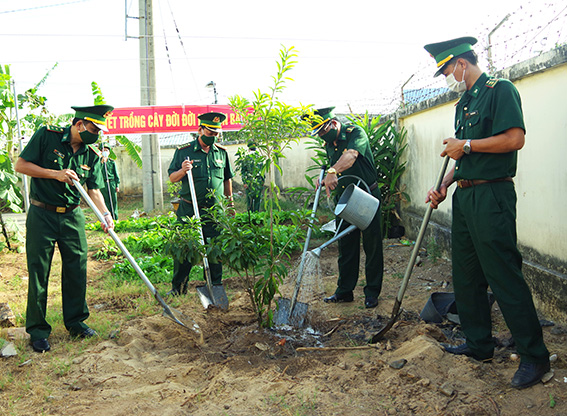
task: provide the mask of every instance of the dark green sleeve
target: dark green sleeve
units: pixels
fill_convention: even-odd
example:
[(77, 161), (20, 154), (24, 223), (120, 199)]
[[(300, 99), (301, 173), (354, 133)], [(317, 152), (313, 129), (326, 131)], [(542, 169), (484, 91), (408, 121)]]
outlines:
[(368, 146), (368, 139), (366, 134), (359, 126), (355, 126), (352, 132), (348, 133), (348, 140), (347, 149), (351, 149), (356, 150), (360, 154), (364, 155)]
[(492, 135), (500, 134), (511, 128), (517, 127), (522, 128), (525, 133), (525, 128), (520, 96), (515, 86), (508, 80), (504, 79), (500, 79), (494, 87), (494, 93), (492, 99), (492, 114), (493, 120), (492, 131)]
[(30, 162), (42, 167), (41, 165), (42, 161), (43, 147), (44, 144), (42, 139), (45, 137), (46, 129), (44, 126), (34, 133), (32, 137), (26, 146), (21, 152), (20, 157), (28, 162)]
[(96, 158), (95, 159), (94, 163), (92, 163), (92, 175), (86, 180), (87, 188), (90, 189), (102, 189), (105, 187), (105, 183), (104, 174), (102, 168), (102, 164), (100, 160), (95, 160), (100, 157), (93, 152), (92, 157)]
[(120, 178), (118, 173), (117, 166), (115, 161), (112, 161), (113, 170), (114, 174), (114, 178), (115, 178), (116, 185), (120, 184)]
[(226, 162), (224, 172), (224, 181), (226, 181), (234, 177), (234, 172), (230, 163), (230, 161), (228, 157), (228, 154), (225, 150), (224, 154), (226, 159)]
[(176, 149), (172, 160), (170, 163), (168, 170), (168, 176), (177, 171), (181, 169), (182, 161), (178, 160), (180, 159), (179, 149)]

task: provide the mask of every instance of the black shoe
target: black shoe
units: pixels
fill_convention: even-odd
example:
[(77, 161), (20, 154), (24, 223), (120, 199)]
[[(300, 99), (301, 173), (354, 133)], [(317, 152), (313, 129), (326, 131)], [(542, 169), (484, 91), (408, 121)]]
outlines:
[(466, 343), (456, 346), (444, 343), (439, 343), (444, 349), (448, 353), (456, 355), (462, 355), (473, 358), (475, 360), (488, 362), (492, 361), (492, 357), (482, 358), (477, 355), (470, 349)]
[(76, 337), (83, 338), (90, 338), (96, 336), (98, 336), (97, 332), (91, 328), (87, 328), (79, 333), (73, 335)]
[(164, 295), (168, 297), (173, 296), (179, 296), (180, 294), (179, 290), (173, 289), (171, 290)]
[(365, 308), (375, 308), (378, 304), (378, 297), (368, 296), (365, 298)]
[(511, 384), (512, 387), (518, 389), (523, 389), (534, 385), (541, 381), (542, 377), (548, 372), (550, 371), (550, 362), (538, 364), (532, 363), (520, 363), (519, 367), (512, 379)]
[(44, 338), (31, 342), (33, 350), (39, 353), (42, 353), (50, 350), (50, 345), (47, 339)]
[(341, 294), (336, 294), (336, 293), (329, 297), (325, 298), (324, 297), (324, 302), (329, 303), (334, 303), (353, 302), (354, 298), (352, 292)]

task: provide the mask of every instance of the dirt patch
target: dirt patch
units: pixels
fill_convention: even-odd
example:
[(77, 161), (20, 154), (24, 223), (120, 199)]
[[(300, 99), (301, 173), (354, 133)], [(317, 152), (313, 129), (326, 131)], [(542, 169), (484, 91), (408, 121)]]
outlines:
[[(52, 351), (44, 355), (34, 354), (25, 341), (18, 344), (25, 357), (0, 359), (1, 372), (19, 380), (32, 380), (26, 394), (14, 395), (15, 383), (4, 380), (0, 385), (0, 404), (12, 414), (151, 415), (351, 415), (554, 415), (567, 413), (565, 330), (556, 325), (543, 327), (549, 350), (560, 358), (553, 363), (554, 375), (550, 382), (521, 391), (510, 389), (508, 384), (519, 363), (510, 359), (514, 349), (497, 305), (493, 308), (494, 334), (500, 344), (494, 362), (489, 364), (447, 354), (439, 346), (439, 342), (459, 336), (459, 327), (449, 322), (433, 325), (420, 320), (419, 313), (433, 291), (451, 291), (450, 262), (421, 255), (421, 265), (415, 268), (402, 306), (405, 312), (383, 342), (369, 347), (366, 342), (389, 318), (412, 249), (395, 240), (385, 241), (385, 279), (378, 309), (364, 309), (362, 285), (357, 286), (353, 304), (326, 305), (321, 299), (334, 291), (337, 275), (336, 248), (330, 247), (323, 251), (320, 262), (322, 280), (309, 303), (308, 320), (304, 328), (259, 329), (241, 282), (231, 278), (224, 283), (231, 301), (229, 311), (203, 310), (195, 294), (175, 299), (177, 309), (200, 325), (202, 337), (162, 316), (156, 303), (148, 315), (128, 319), (113, 331), (101, 332), (101, 338), (84, 343), (85, 349), (76, 353), (68, 364), (69, 352), (61, 348), (63, 335), (51, 335)], [(0, 259), (1, 301), (25, 306), (25, 291), (11, 286), (11, 281), (26, 277), (25, 254), (3, 253)], [(124, 301), (115, 303), (88, 299), (92, 315), (103, 309), (123, 313), (136, 306)], [(89, 278), (93, 284), (99, 284), (108, 263), (89, 260)], [(56, 372), (52, 366), (59, 361), (68, 365), (65, 371)], [(283, 291), (285, 297), (292, 294), (288, 285)], [(54, 374), (46, 382), (45, 373), (50, 371)], [(23, 358), (33, 360), (24, 365)]]

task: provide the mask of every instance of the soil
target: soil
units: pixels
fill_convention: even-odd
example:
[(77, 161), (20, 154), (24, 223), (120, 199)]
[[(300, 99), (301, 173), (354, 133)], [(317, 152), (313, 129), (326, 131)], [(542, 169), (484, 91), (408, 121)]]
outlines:
[[(322, 251), (320, 290), (309, 300), (307, 322), (300, 328), (289, 326), (272, 329), (259, 329), (247, 295), (239, 279), (226, 279), (225, 286), (231, 302), (228, 311), (212, 308), (205, 311), (194, 294), (171, 300), (189, 323), (198, 323), (200, 332), (184, 328), (162, 315), (156, 302), (148, 316), (139, 315), (124, 321), (117, 330), (105, 332), (99, 327), (100, 338), (85, 343), (85, 349), (74, 355), (66, 370), (55, 374), (46, 381), (45, 374), (55, 362), (67, 362), (69, 354), (60, 338), (51, 336), (52, 350), (45, 354), (34, 354), (27, 342), (18, 344), (32, 361), (22, 363), (17, 357), (0, 359), (1, 374), (11, 374), (17, 379), (25, 372), (31, 380), (26, 394), (15, 395), (15, 383), (0, 382), (0, 405), (12, 414), (89, 415), (431, 415), (554, 415), (567, 413), (566, 331), (560, 325), (549, 323), (543, 329), (548, 349), (559, 358), (552, 363), (553, 373), (549, 381), (521, 391), (510, 388), (509, 382), (517, 367), (513, 342), (495, 303), (493, 309), (494, 333), (499, 345), (493, 363), (485, 363), (445, 353), (438, 343), (455, 341), (461, 335), (458, 325), (445, 321), (440, 324), (427, 324), (418, 316), (432, 292), (451, 292), (451, 266), (448, 260), (421, 253), (418, 266), (414, 268), (402, 307), (403, 313), (381, 342), (370, 346), (366, 343), (389, 319), (412, 249), (396, 239), (384, 242), (385, 266), (384, 286), (377, 309), (364, 309), (363, 278), (355, 290), (355, 302), (344, 304), (326, 304), (321, 299), (333, 293), (337, 279), (336, 247), (332, 246)], [(3, 252), (0, 258), (1, 288), (7, 288), (13, 276), (26, 276), (25, 254)], [(100, 283), (108, 264), (89, 258), (89, 284)], [(124, 313), (133, 305), (107, 303), (100, 305), (97, 300), (88, 299), (92, 315), (103, 309)], [(0, 290), (0, 300), (15, 304), (25, 299), (25, 285), (23, 290)], [(285, 298), (291, 297), (290, 284), (281, 288)]]

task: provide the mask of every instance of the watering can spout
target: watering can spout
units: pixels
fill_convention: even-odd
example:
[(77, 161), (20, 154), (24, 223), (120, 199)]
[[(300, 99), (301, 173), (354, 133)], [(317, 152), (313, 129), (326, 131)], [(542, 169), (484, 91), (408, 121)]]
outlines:
[(309, 253), (318, 258), (320, 257), (321, 253), (321, 248), (319, 247), (309, 251)]

